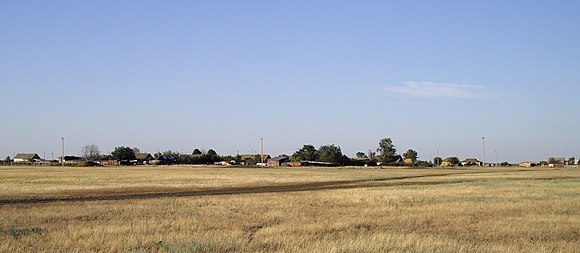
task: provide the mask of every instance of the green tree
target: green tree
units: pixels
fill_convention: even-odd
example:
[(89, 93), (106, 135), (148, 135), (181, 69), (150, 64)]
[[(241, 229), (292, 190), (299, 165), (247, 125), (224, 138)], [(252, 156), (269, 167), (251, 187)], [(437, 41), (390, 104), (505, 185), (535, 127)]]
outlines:
[(368, 158), (367, 155), (363, 152), (357, 152), (356, 155), (356, 157), (360, 159), (364, 159)]
[(568, 164), (570, 165), (574, 165), (576, 162), (575, 158), (573, 157), (572, 157), (568, 159)]
[(135, 154), (132, 148), (128, 147), (121, 146), (119, 147), (115, 147), (114, 151), (110, 153), (113, 159), (122, 161), (129, 160), (135, 160)]
[(207, 151), (207, 155), (217, 156), (217, 152), (212, 149), (210, 149)]
[(385, 163), (390, 163), (396, 161), (397, 158), (396, 149), (390, 138), (385, 138), (380, 140), (379, 145), (379, 149), (378, 147), (377, 151), (379, 154), (379, 160)]
[(322, 146), (316, 151), (318, 159), (318, 161), (331, 163), (342, 164), (343, 160), (341, 149), (339, 146), (335, 146), (334, 144), (330, 145), (326, 145)]
[(558, 159), (556, 158), (552, 157), (548, 159), (548, 164), (562, 164), (562, 166), (565, 161), (565, 159)]
[(419, 167), (431, 167), (434, 165), (429, 161), (417, 161), (414, 165), (414, 166)]
[(443, 160), (441, 157), (435, 157), (433, 161), (434, 166), (440, 166), (442, 164)]
[(341, 163), (343, 166), (347, 166), (354, 165), (353, 162), (353, 160), (347, 156), (346, 155), (342, 155), (341, 159)]
[(403, 154), (403, 158), (406, 159), (410, 159), (414, 164), (417, 161), (418, 153), (415, 151), (411, 149), (409, 149)]
[(202, 152), (198, 149), (196, 148), (193, 152), (192, 154), (195, 155), (202, 155)]
[(215, 150), (211, 149), (210, 148), (204, 156), (203, 154), (204, 159), (206, 162), (206, 164), (209, 164), (217, 162), (222, 161), (222, 159)]
[(11, 163), (12, 160), (10, 156), (7, 156), (4, 160), (3, 162), (7, 164)]
[(368, 153), (368, 157), (370, 161), (370, 162), (375, 163), (377, 162), (376, 152), (374, 152), (371, 150), (369, 150)]
[(317, 159), (317, 152), (316, 148), (312, 145), (304, 145), (301, 149), (297, 150), (291, 157), (292, 161), (316, 161)]
[(455, 157), (448, 157), (443, 161), (448, 162), (453, 165), (458, 165), (460, 162), (459, 158)]
[[(255, 154), (252, 161), (251, 161), (254, 165), (262, 162), (261, 156), (260, 154), (256, 154), (256, 156)], [(267, 160), (265, 156), (264, 157), (263, 161), (266, 162), (266, 160)]]

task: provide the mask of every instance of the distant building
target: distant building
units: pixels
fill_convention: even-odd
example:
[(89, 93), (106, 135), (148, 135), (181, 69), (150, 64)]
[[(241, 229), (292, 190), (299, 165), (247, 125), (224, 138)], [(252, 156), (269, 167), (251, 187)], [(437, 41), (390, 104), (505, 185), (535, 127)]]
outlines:
[(482, 166), (483, 164), (482, 162), (474, 158), (468, 158), (461, 162), (462, 165), (465, 166)]
[(272, 167), (277, 167), (281, 166), (285, 163), (290, 161), (290, 158), (287, 156), (277, 156), (279, 157), (275, 157), (267, 160), (267, 166)]
[(161, 156), (159, 157), (158, 157), (154, 160), (149, 161), (149, 164), (152, 165), (174, 165), (177, 159), (173, 156)]
[[(241, 155), (240, 156), (240, 162), (246, 165), (255, 165), (261, 162), (260, 156), (262, 155), (260, 154), (243, 154)], [(271, 158), (272, 157), (268, 154), (264, 154), (262, 157), (262, 161), (266, 162), (267, 160)]]
[(14, 163), (31, 163), (43, 161), (42, 160), (36, 153), (19, 153), (17, 154), (16, 154), (13, 160)]
[(150, 153), (137, 153), (135, 154), (136, 162), (134, 163), (138, 164), (142, 164), (144, 165), (149, 164), (150, 161), (155, 159), (154, 158)]
[(80, 163), (82, 160), (82, 158), (77, 156), (64, 156), (64, 163), (63, 161), (63, 157), (59, 157), (59, 161), (60, 163), (69, 164), (73, 164)]

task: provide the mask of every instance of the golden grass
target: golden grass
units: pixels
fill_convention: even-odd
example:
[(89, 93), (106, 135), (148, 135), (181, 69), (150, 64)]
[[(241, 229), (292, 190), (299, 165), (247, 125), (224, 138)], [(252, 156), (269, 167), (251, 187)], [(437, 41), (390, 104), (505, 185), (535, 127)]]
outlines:
[[(160, 189), (190, 189), (203, 188), (266, 185), (285, 183), (334, 181), (341, 180), (354, 180), (384, 178), (394, 176), (409, 176), (425, 174), (425, 170), (393, 169), (341, 169), (307, 168), (260, 169), (256, 168), (212, 168), (193, 166), (111, 167), (74, 168), (70, 167), (20, 167), (0, 167), (0, 198), (13, 198), (59, 196), (65, 196), (102, 191), (115, 192), (116, 190), (125, 191), (133, 189), (137, 191), (154, 191)], [(458, 170), (441, 169), (428, 171), (431, 174), (458, 173)]]
[[(42, 204), (9, 204), (0, 206), (0, 252), (7, 252), (255, 252), (578, 252), (580, 245), (580, 171), (571, 169), (524, 172), (506, 172), (498, 169), (492, 173), (402, 179), (407, 185), (363, 185), (359, 188), (334, 190), (148, 199), (141, 200), (62, 202)], [(446, 174), (449, 170), (375, 169), (224, 169), (165, 167), (161, 168), (131, 168), (65, 169), (53, 174), (49, 167), (40, 172), (32, 168), (0, 168), (0, 181), (4, 199), (35, 196), (43, 193), (44, 186), (50, 194), (59, 195), (90, 189), (154, 186), (167, 187), (215, 187), (249, 185), (289, 184), (299, 182), (353, 180), (395, 177), (403, 175)]]

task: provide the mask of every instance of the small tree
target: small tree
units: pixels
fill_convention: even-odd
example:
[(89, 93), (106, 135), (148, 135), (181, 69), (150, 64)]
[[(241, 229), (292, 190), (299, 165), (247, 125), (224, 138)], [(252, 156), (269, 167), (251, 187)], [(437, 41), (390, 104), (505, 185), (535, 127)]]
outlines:
[(217, 155), (217, 152), (212, 149), (210, 149), (207, 151), (207, 155)]
[(209, 149), (205, 155), (203, 156), (206, 163), (212, 163), (221, 161), (221, 157), (217, 154), (217, 152), (212, 149)]
[(455, 157), (447, 157), (444, 161), (448, 162), (453, 165), (458, 165), (460, 162), (459, 158)]
[(435, 157), (433, 161), (434, 166), (440, 166), (442, 163), (443, 159), (440, 157)]
[(96, 160), (100, 158), (100, 152), (98, 146), (94, 144), (90, 144), (92, 145), (86, 145), (82, 147), (81, 153), (82, 153), (84, 158), (88, 161), (92, 161)]
[(377, 161), (376, 152), (374, 152), (371, 150), (369, 150), (368, 153), (368, 157), (371, 162), (375, 162)]
[(364, 159), (368, 158), (367, 155), (363, 152), (357, 152), (356, 155), (356, 157), (360, 159)]
[(411, 149), (409, 149), (403, 154), (403, 158), (406, 159), (410, 159), (414, 164), (417, 161), (418, 153), (415, 151)]
[(6, 164), (10, 164), (12, 161), (11, 157), (9, 156), (7, 156), (4, 160), (3, 162)]
[(575, 158), (573, 157), (572, 157), (568, 159), (568, 165), (574, 165), (576, 162)]
[(135, 160), (135, 154), (133, 149), (128, 147), (121, 146), (119, 147), (115, 147), (114, 151), (112, 152), (111, 153), (112, 158), (116, 160), (124, 161), (131, 160)]

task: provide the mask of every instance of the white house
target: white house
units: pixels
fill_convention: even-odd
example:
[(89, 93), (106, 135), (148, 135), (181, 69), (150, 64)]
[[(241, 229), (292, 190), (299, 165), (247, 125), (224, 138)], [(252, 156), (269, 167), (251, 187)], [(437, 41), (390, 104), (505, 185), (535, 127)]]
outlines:
[(15, 155), (14, 159), (14, 163), (30, 163), (42, 161), (42, 159), (35, 153), (19, 153)]

